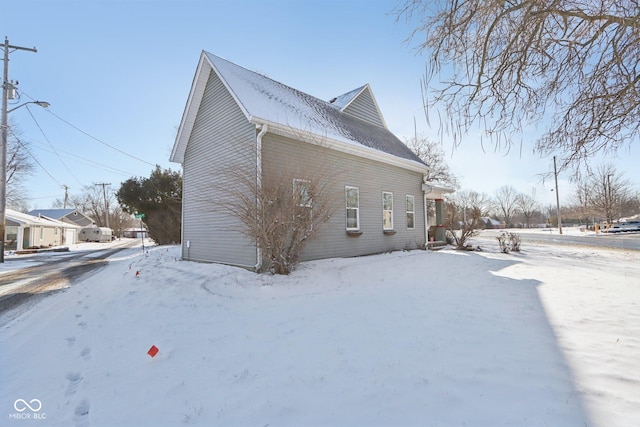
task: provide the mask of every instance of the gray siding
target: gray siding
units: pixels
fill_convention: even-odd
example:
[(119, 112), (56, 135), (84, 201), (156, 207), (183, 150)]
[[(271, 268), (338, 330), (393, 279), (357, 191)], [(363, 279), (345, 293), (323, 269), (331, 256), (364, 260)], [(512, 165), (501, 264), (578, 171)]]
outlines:
[(383, 127), (385, 126), (380, 116), (370, 91), (366, 89), (355, 98), (344, 110), (344, 112), (361, 119), (378, 126)]
[(186, 150), (183, 165), (184, 169), (182, 250), (183, 258), (196, 261), (216, 262), (253, 268), (256, 262), (256, 251), (250, 240), (240, 232), (241, 226), (238, 219), (224, 210), (224, 199), (227, 194), (220, 189), (229, 188), (238, 180), (232, 174), (242, 171), (255, 176), (256, 166), (256, 128), (246, 120), (245, 116), (214, 72), (212, 72), (206, 87)]
[[(341, 153), (267, 133), (263, 139), (263, 173), (272, 173), (287, 170), (302, 174), (309, 171), (327, 168), (333, 172), (332, 191), (335, 201), (334, 214), (305, 249), (302, 259), (307, 260), (324, 258), (356, 256), (390, 251), (423, 247), (425, 243), (424, 208), (421, 173), (409, 171), (379, 162)], [(363, 233), (355, 238), (346, 234), (346, 225), (345, 186), (359, 187), (360, 203), (360, 229)], [(384, 235), (383, 230), (382, 191), (392, 192), (394, 201), (394, 235)], [(413, 195), (415, 202), (415, 229), (407, 229), (405, 195)]]

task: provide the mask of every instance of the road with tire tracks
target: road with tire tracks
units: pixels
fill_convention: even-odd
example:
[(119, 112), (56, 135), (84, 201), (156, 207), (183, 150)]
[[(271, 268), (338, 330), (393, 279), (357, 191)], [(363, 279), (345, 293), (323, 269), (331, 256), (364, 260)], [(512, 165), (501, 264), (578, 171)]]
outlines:
[[(640, 232), (631, 232), (611, 234), (603, 233), (586, 235), (582, 236), (567, 234), (560, 235), (557, 229), (552, 229), (550, 232), (542, 231), (534, 233), (530, 232), (521, 232), (517, 229), (510, 229), (505, 230), (520, 235), (522, 242), (567, 245), (573, 245), (621, 249), (640, 250)], [(499, 236), (502, 230), (483, 230), (480, 235), (482, 238), (495, 238)]]
[[(34, 265), (9, 271), (0, 275), (0, 315), (29, 302), (33, 302), (51, 293), (65, 288), (74, 280), (104, 266), (108, 258), (120, 251), (137, 245), (138, 241), (125, 241), (118, 245), (103, 249), (72, 252), (45, 253), (39, 254), (34, 259)], [(5, 262), (10, 263), (15, 261), (5, 259)]]

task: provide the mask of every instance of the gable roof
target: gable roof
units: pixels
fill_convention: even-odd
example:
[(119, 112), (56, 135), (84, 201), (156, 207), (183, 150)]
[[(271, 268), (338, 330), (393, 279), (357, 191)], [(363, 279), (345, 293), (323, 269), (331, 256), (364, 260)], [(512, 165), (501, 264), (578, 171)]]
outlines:
[(61, 218), (75, 211), (75, 209), (37, 209), (29, 212), (29, 215), (38, 216), (43, 216), (56, 219)]
[(372, 95), (368, 84), (341, 96), (339, 103), (331, 103), (312, 96), (262, 75), (246, 69), (207, 52), (203, 51), (200, 58), (196, 73), (171, 155), (171, 161), (182, 163), (187, 145), (207, 82), (212, 72), (218, 76), (238, 105), (249, 122), (259, 125), (268, 125), (268, 131), (326, 145), (338, 150), (369, 158), (378, 158), (382, 161), (415, 170), (425, 172), (429, 168), (408, 147), (387, 129), (373, 97), (374, 107), (380, 117), (382, 126), (376, 125), (369, 121), (343, 111), (362, 94)]
[(27, 214), (9, 209), (6, 209), (6, 216), (7, 220), (23, 226), (36, 226), (55, 227), (74, 228), (78, 228), (77, 226), (68, 223), (64, 223), (54, 219), (43, 216), (36, 216), (29, 214)]

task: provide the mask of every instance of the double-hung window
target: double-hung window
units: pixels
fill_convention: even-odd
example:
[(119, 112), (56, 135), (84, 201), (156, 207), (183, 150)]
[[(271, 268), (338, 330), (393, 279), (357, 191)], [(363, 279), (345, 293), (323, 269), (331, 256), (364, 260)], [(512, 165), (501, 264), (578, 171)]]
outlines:
[(407, 228), (410, 229), (415, 229), (415, 225), (414, 221), (415, 217), (415, 209), (414, 196), (412, 195), (406, 195), (406, 208)]
[(382, 199), (383, 205), (383, 230), (393, 230), (394, 226), (393, 221), (393, 193), (389, 192), (383, 192), (382, 195), (383, 201)]
[(355, 231), (360, 229), (359, 216), (359, 188), (357, 187), (345, 186), (346, 202), (346, 231)]
[(294, 220), (298, 221), (302, 220), (306, 222), (310, 232), (312, 226), (312, 206), (313, 202), (311, 192), (311, 181), (300, 179), (293, 179), (293, 194), (295, 206)]
[(306, 208), (312, 208), (311, 185), (310, 181), (301, 179), (293, 179), (293, 192), (296, 202), (299, 207)]

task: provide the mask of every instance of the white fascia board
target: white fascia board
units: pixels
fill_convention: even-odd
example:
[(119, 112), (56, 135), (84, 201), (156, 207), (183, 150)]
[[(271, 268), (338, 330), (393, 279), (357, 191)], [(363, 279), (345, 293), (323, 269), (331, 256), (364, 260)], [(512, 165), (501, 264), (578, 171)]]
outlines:
[(381, 110), (377, 101), (369, 84), (368, 82), (365, 86), (369, 91), (369, 93), (374, 103), (374, 105), (383, 124), (386, 129), (388, 129), (387, 125)]
[(206, 55), (202, 52), (192, 83), (188, 98), (178, 130), (172, 151), (170, 157), (170, 161), (182, 164), (184, 160), (184, 155), (189, 138), (198, 112), (198, 108), (202, 99), (211, 68), (210, 64), (206, 64)]
[(446, 194), (455, 192), (455, 190), (450, 188), (439, 185), (432, 182), (424, 182), (422, 185), (422, 189), (427, 197), (430, 199), (435, 199), (442, 198)]
[(411, 160), (405, 159), (367, 147), (360, 145), (355, 142), (351, 143), (334, 139), (329, 137), (298, 129), (292, 128), (288, 126), (251, 116), (250, 121), (254, 124), (259, 125), (266, 124), (268, 127), (268, 132), (295, 139), (341, 152), (399, 167), (405, 169), (425, 174), (431, 169), (420, 163)]

